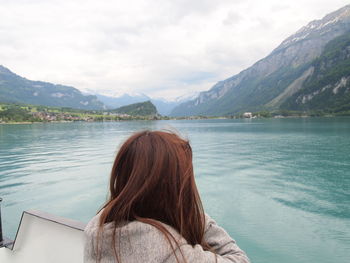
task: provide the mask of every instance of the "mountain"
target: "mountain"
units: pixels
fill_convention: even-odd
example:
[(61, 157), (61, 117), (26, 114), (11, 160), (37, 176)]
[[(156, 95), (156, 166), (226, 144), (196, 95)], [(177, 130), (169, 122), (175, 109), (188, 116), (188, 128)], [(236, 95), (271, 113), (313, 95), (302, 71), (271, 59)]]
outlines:
[(156, 108), (152, 103), (151, 101), (144, 101), (146, 102), (137, 103), (125, 106), (112, 110), (110, 111), (114, 113), (126, 114), (134, 116), (143, 116), (158, 115), (157, 109)]
[(178, 97), (173, 100), (168, 100), (160, 98), (156, 99), (157, 98), (152, 98), (151, 101), (157, 108), (159, 113), (162, 115), (167, 116), (169, 116), (175, 107), (176, 107), (182, 103), (186, 102), (193, 99), (198, 96), (199, 93), (197, 92), (193, 92)]
[(141, 94), (125, 94), (116, 97), (99, 94), (95, 94), (96, 97), (101, 101), (109, 108), (111, 109), (135, 103), (142, 102), (146, 101), (151, 99), (147, 95)]
[(79, 90), (69, 86), (59, 85), (46, 82), (29, 80), (15, 74), (5, 67), (0, 65), (0, 102), (21, 103), (61, 107), (67, 107), (90, 110), (95, 109), (104, 109), (105, 107), (103, 103), (98, 100), (96, 96), (89, 95), (87, 96), (83, 95)]
[(175, 101), (179, 103), (181, 103), (189, 101), (194, 99), (197, 98), (200, 93), (201, 92), (195, 91), (191, 91), (193, 92), (190, 92), (176, 98), (175, 98), (174, 102)]
[(321, 56), (313, 61), (308, 69), (308, 71), (313, 73), (304, 81), (302, 88), (287, 99), (280, 107), (284, 109), (295, 110), (320, 110), (338, 112), (350, 111), (350, 33), (347, 33), (329, 42), (326, 46)]
[(156, 107), (159, 113), (164, 116), (168, 116), (176, 106), (177, 106), (181, 103), (174, 101), (168, 101), (164, 99), (151, 99), (151, 101)]
[[(266, 57), (238, 74), (216, 84), (208, 91), (202, 92), (195, 99), (179, 105), (173, 110), (171, 115), (177, 116), (200, 115), (229, 115), (245, 111), (252, 111), (280, 109), (291, 109), (300, 110), (313, 108), (313, 100), (320, 97), (314, 94), (306, 104), (302, 97), (312, 94), (317, 90), (314, 85), (326, 84), (317, 81), (335, 67), (346, 63), (346, 55), (338, 55), (334, 58), (342, 60), (344, 62), (331, 61), (327, 59), (334, 43), (342, 42), (349, 35), (350, 27), (350, 4), (340, 9), (327, 15), (322, 19), (313, 21), (285, 40)], [(345, 79), (348, 73), (344, 72), (338, 74), (329, 83), (344, 86)], [(340, 45), (337, 52), (347, 54), (348, 45)], [(330, 96), (338, 95), (333, 92)], [(321, 108), (328, 108), (324, 104)], [(323, 60), (322, 64), (319, 59)]]
[(199, 93), (193, 93), (187, 94), (170, 101), (165, 99), (159, 98), (152, 98), (144, 94), (128, 94), (126, 93), (120, 96), (115, 97), (99, 94), (94, 95), (101, 101), (110, 109), (116, 108), (135, 103), (142, 102), (149, 100), (155, 105), (159, 114), (164, 115), (169, 115), (174, 108), (180, 104), (196, 97)]

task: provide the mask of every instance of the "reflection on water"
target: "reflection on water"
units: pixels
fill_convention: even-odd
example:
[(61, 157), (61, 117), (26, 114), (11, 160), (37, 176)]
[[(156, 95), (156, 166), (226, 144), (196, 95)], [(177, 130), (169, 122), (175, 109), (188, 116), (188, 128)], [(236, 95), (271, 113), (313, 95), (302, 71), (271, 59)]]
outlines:
[(0, 194), (3, 198), (3, 216), (5, 232), (13, 237), (23, 210), (37, 209), (87, 222), (106, 199), (109, 171), (118, 146), (131, 132), (146, 128), (155, 129), (173, 126), (190, 139), (193, 148), (196, 179), (206, 210), (233, 236), (254, 262), (342, 262), (348, 262), (350, 241), (350, 118), (324, 119), (226, 120), (174, 121), (154, 121), (99, 123), (68, 123), (21, 125), (0, 125)]

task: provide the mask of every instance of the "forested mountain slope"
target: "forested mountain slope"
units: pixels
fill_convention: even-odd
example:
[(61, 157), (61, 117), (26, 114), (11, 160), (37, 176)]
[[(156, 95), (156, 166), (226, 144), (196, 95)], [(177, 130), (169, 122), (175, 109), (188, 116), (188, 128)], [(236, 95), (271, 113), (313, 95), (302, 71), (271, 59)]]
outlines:
[[(305, 92), (315, 88), (308, 88), (303, 85), (312, 85), (307, 83), (315, 83), (315, 80), (311, 80), (315, 74), (319, 72), (314, 60), (325, 55), (334, 43), (341, 41), (342, 37), (347, 38), (346, 36), (350, 30), (350, 4), (326, 16), (322, 19), (313, 21), (285, 40), (269, 55), (242, 72), (216, 84), (209, 91), (203, 92), (195, 99), (180, 105), (173, 110), (172, 115), (177, 116), (202, 115), (229, 115), (245, 111), (271, 110), (283, 108), (286, 109), (303, 109), (316, 107), (316, 100), (302, 103), (298, 101), (294, 103), (293, 98), (300, 96)], [(338, 63), (328, 61), (327, 68), (323, 68), (328, 72)], [(340, 104), (339, 99), (336, 104)], [(341, 80), (337, 79), (334, 83)], [(336, 39), (340, 36), (340, 40)], [(320, 78), (319, 74), (316, 78)]]

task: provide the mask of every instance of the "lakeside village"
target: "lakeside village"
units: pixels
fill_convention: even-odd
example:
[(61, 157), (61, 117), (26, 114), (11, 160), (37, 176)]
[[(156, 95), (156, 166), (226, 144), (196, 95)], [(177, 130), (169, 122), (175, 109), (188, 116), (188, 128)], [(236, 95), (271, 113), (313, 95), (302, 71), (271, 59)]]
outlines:
[(67, 121), (84, 121), (91, 122), (101, 120), (99, 121), (108, 120), (115, 120), (128, 119), (132, 119), (133, 116), (132, 116), (128, 114), (123, 114), (107, 112), (102, 112), (102, 115), (96, 114), (95, 116), (94, 114), (88, 115), (90, 114), (84, 115), (77, 115), (70, 113), (66, 113), (44, 112), (32, 112), (31, 114), (35, 120), (36, 119), (37, 119), (44, 122)]
[(67, 122), (82, 121), (86, 122), (105, 121), (111, 121), (134, 120), (155, 120), (161, 118), (157, 114), (144, 116), (138, 115), (132, 115), (124, 113), (105, 112), (93, 111), (87, 111), (71, 109), (51, 109), (47, 107), (43, 109), (29, 109), (21, 107), (11, 107), (4, 110), (0, 110), (0, 123), (23, 123), (46, 122)]
[(21, 118), (9, 119), (2, 119), (0, 116), (0, 124), (13, 123), (24, 123), (47, 122), (79, 122), (77, 121), (87, 122), (115, 121), (145, 120), (186, 120), (209, 119), (237, 119), (242, 118), (253, 119), (258, 117), (249, 112), (242, 115), (242, 117), (238, 117), (234, 116), (230, 117), (219, 117), (199, 116), (177, 117), (172, 117), (156, 115), (142, 116), (135, 116), (127, 114), (123, 114), (104, 112), (103, 115), (98, 115), (94, 116), (92, 115), (82, 116), (66, 113), (39, 112), (34, 112), (36, 113), (31, 113), (32, 118), (26, 119)]
[[(137, 120), (143, 119), (147, 120), (182, 119), (197, 119), (218, 118), (222, 118), (226, 119), (231, 118), (244, 118), (253, 119), (259, 117), (250, 112), (245, 112), (241, 116), (223, 117), (216, 117), (198, 116), (178, 117), (174, 117), (162, 116), (158, 114), (146, 115), (148, 116), (133, 115), (109, 112), (102, 112), (102, 115), (92, 115), (80, 116), (72, 114), (66, 113), (44, 112), (31, 112), (33, 118), (37, 119), (43, 122), (68, 121), (85, 121), (89, 122), (100, 121), (111, 121), (126, 120), (139, 119)], [(275, 116), (275, 118), (281, 118), (284, 116), (280, 115), (279, 116)]]
[(91, 111), (69, 108), (65, 108), (20, 104), (0, 104), (0, 123), (24, 123), (47, 122), (70, 122), (81, 121), (88, 122), (111, 121), (145, 120), (182, 120), (186, 119), (190, 120), (197, 119), (239, 119), (244, 118), (248, 119), (261, 118), (279, 118), (302, 117), (333, 117), (338, 115), (322, 112), (306, 112), (279, 111), (271, 112), (267, 111), (253, 112), (246, 112), (229, 116), (198, 116), (176, 117), (163, 116), (157, 113), (155, 108), (151, 111), (147, 111), (139, 106), (135, 112), (135, 107), (133, 107), (126, 112), (117, 112), (114, 110), (105, 111), (97, 110), (89, 110)]

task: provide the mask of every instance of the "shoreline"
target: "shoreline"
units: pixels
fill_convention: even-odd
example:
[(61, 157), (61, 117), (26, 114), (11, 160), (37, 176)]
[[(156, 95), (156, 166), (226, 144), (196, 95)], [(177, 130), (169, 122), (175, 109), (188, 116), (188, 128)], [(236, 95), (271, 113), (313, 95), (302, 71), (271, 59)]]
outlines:
[(175, 120), (173, 121), (182, 120), (210, 120), (214, 119), (218, 120), (220, 119), (243, 120), (249, 120), (260, 119), (258, 120), (267, 119), (290, 119), (294, 118), (294, 119), (317, 118), (343, 118), (350, 117), (350, 116), (339, 116), (329, 115), (325, 115), (323, 116), (285, 116), (263, 117), (256, 117), (250, 118), (238, 117), (234, 118), (230, 117), (203, 117), (181, 118), (167, 118), (161, 119), (163, 118), (157, 119), (135, 119), (113, 120), (91, 121), (80, 120), (74, 121), (63, 120), (61, 121), (46, 121), (22, 122), (24, 121), (16, 122), (0, 122), (0, 125), (8, 125), (31, 124), (38, 124), (59, 123), (75, 123), (79, 122), (90, 123), (116, 122), (133, 121), (148, 121), (171, 120)]

